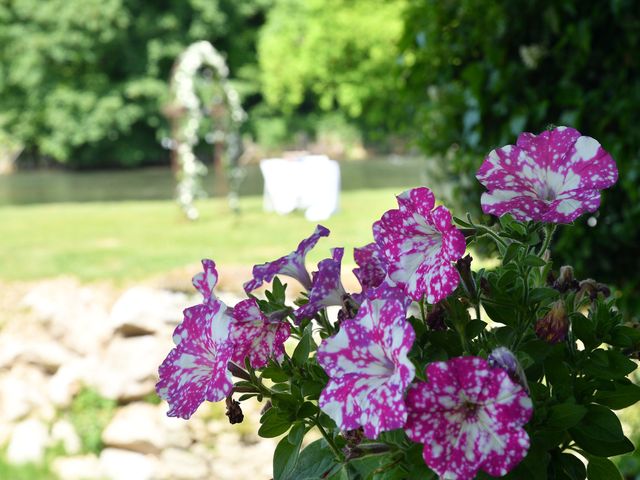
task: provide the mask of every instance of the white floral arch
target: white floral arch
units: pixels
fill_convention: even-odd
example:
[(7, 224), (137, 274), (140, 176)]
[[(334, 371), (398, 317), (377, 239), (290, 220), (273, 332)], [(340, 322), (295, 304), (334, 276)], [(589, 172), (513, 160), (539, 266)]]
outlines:
[[(240, 126), (247, 116), (241, 106), (238, 94), (228, 81), (228, 68), (222, 55), (207, 41), (200, 41), (190, 45), (177, 59), (173, 67), (170, 87), (172, 99), (165, 112), (171, 123), (172, 139), (169, 143), (172, 153), (172, 162), (177, 181), (176, 197), (178, 202), (188, 219), (195, 219), (199, 216), (193, 200), (206, 195), (200, 178), (207, 173), (207, 168), (196, 156), (193, 151), (199, 140), (198, 132), (201, 123), (206, 115), (214, 119), (214, 131), (207, 135), (207, 140), (219, 147), (224, 144), (224, 148), (215, 148), (221, 157), (220, 161), (224, 166), (230, 188), (229, 198), (232, 208), (237, 208), (237, 191), (240, 175), (238, 162), (241, 152)], [(199, 96), (196, 87), (196, 80), (203, 67), (211, 67), (222, 95), (206, 105)]]

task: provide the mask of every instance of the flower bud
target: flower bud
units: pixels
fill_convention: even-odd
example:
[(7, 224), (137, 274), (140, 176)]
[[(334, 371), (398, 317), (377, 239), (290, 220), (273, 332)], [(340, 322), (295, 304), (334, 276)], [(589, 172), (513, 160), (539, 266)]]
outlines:
[(529, 391), (527, 379), (523, 369), (516, 357), (510, 350), (505, 347), (498, 347), (492, 351), (487, 360), (491, 367), (499, 367), (506, 371), (511, 379), (516, 383), (524, 387), (527, 392)]
[(431, 311), (427, 314), (426, 319), (426, 323), (428, 327), (432, 330), (437, 331), (441, 331), (446, 330), (445, 317), (446, 310), (442, 303), (438, 303), (433, 306)]
[(230, 424), (235, 424), (243, 422), (244, 416), (240, 406), (240, 403), (232, 398), (230, 395), (226, 399), (226, 411), (225, 415), (228, 417)]
[(597, 299), (599, 292), (606, 298), (610, 296), (611, 292), (609, 288), (604, 284), (597, 282), (592, 279), (587, 279), (579, 282), (579, 287), (578, 298), (580, 299), (587, 295), (592, 301)]
[(557, 301), (552, 306), (551, 310), (543, 317), (536, 322), (535, 329), (536, 335), (541, 339), (551, 344), (559, 343), (565, 339), (568, 333), (569, 323), (565, 308), (561, 301)]
[(455, 266), (458, 271), (463, 284), (469, 294), (474, 299), (476, 295), (476, 287), (471, 270), (472, 256), (468, 254), (466, 256), (456, 261)]
[(562, 293), (564, 293), (570, 290), (577, 290), (579, 285), (577, 280), (575, 279), (574, 274), (573, 267), (567, 265), (561, 267), (560, 270), (559, 277), (554, 281), (553, 287)]

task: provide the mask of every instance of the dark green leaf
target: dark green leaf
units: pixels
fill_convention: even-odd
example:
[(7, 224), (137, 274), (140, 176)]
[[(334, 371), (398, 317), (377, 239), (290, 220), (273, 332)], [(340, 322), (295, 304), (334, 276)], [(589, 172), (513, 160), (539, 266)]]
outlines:
[(609, 459), (605, 458), (589, 456), (589, 462), (587, 468), (587, 476), (589, 480), (622, 480), (622, 476), (616, 466)]
[(583, 418), (587, 411), (587, 410), (584, 406), (573, 403), (564, 403), (551, 407), (549, 410), (549, 416), (544, 426), (553, 430), (565, 430), (575, 425)]
[(544, 362), (544, 369), (547, 380), (553, 388), (554, 395), (560, 399), (565, 399), (571, 396), (572, 392), (572, 385), (570, 372), (565, 362), (555, 357), (555, 355), (547, 358)]
[(492, 303), (489, 301), (483, 301), (483, 307), (485, 311), (494, 322), (501, 323), (505, 325), (515, 325), (517, 320), (513, 306), (504, 306)]
[(290, 427), (292, 423), (289, 419), (275, 408), (271, 407), (261, 418), (260, 421), (262, 424), (258, 431), (258, 435), (264, 438), (271, 438), (276, 437), (286, 432)]
[(485, 328), (487, 324), (480, 320), (472, 320), (465, 325), (465, 334), (467, 339), (471, 340), (477, 337)]
[(527, 255), (523, 260), (523, 264), (533, 267), (542, 267), (546, 265), (546, 262), (540, 258), (535, 255)]
[(303, 480), (320, 479), (331, 470), (336, 463), (335, 459), (330, 449), (327, 445), (324, 439), (320, 439), (313, 442), (306, 447), (301, 451), (296, 465), (290, 476), (291, 480)]
[(520, 244), (513, 242), (507, 248), (505, 254), (504, 254), (502, 263), (505, 265), (515, 258), (517, 254), (520, 247)]
[(292, 358), (293, 363), (299, 366), (304, 365), (308, 360), (311, 349), (311, 343), (310, 332), (308, 329), (303, 335), (295, 349)]
[(274, 366), (269, 366), (262, 370), (260, 377), (270, 379), (275, 383), (286, 382), (290, 378), (288, 374), (282, 369), (278, 367)]
[(301, 388), (302, 394), (303, 396), (314, 400), (318, 399), (320, 394), (324, 387), (323, 383), (311, 381), (303, 381)]
[(596, 404), (587, 405), (587, 412), (579, 424), (568, 430), (578, 446), (593, 455), (606, 457), (626, 453), (634, 450), (634, 446), (623, 434), (620, 422), (615, 414), (607, 408)]
[(559, 292), (553, 288), (545, 287), (538, 287), (531, 290), (529, 295), (529, 299), (531, 303), (536, 303), (544, 301), (550, 301), (554, 300), (559, 297)]
[(640, 343), (640, 330), (626, 326), (618, 325), (612, 329), (610, 343), (615, 346), (618, 346), (624, 348), (630, 348), (638, 346)]
[(567, 477), (573, 480), (584, 480), (586, 477), (586, 470), (583, 462), (574, 455), (565, 453), (561, 453), (558, 457), (558, 462), (560, 467)]
[(586, 348), (590, 350), (592, 349), (600, 343), (597, 339), (595, 331), (595, 326), (591, 320), (580, 313), (574, 311), (570, 316), (572, 331), (576, 337), (584, 343)]
[(614, 386), (614, 390), (598, 390), (594, 397), (594, 401), (598, 403), (609, 407), (614, 410), (625, 408), (634, 404), (640, 401), (640, 387), (630, 383), (625, 384), (617, 383)]
[(299, 455), (301, 444), (306, 430), (304, 424), (298, 422), (291, 430), (288, 436), (281, 439), (274, 452), (273, 463), (273, 470), (274, 480), (285, 480), (292, 479), (291, 474), (295, 468)]
[(636, 369), (636, 364), (617, 350), (611, 350), (595, 349), (589, 356), (583, 367), (585, 371), (599, 378), (612, 379), (619, 378), (623, 378)]
[(316, 414), (319, 408), (312, 402), (306, 401), (300, 407), (297, 413), (297, 418), (308, 418)]

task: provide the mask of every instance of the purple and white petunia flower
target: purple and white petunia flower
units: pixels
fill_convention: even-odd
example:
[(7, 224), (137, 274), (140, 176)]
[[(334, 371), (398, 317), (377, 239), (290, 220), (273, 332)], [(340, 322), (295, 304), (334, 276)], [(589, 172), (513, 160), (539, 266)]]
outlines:
[(176, 346), (170, 352), (159, 368), (159, 381), (156, 386), (157, 394), (169, 403), (168, 415), (188, 419), (204, 400), (213, 402), (223, 400), (232, 390), (232, 376), (226, 367), (233, 354), (233, 344), (229, 337), (231, 318), (224, 303), (216, 298), (212, 291), (217, 281), (217, 273), (214, 262), (210, 260), (203, 260), (204, 272), (194, 276), (193, 283), (203, 295), (203, 303), (185, 309), (183, 322), (175, 328), (173, 339)]
[(332, 251), (332, 257), (319, 262), (317, 271), (313, 273), (313, 280), (311, 289), (309, 295), (308, 303), (300, 307), (295, 313), (296, 318), (299, 320), (312, 317), (323, 308), (330, 306), (342, 306), (344, 298), (347, 294), (341, 282), (341, 263), (344, 252), (344, 248), (334, 248)]
[(387, 211), (373, 226), (373, 234), (376, 242), (387, 259), (389, 278), (405, 291), (413, 300), (420, 301), (424, 295), (429, 303), (436, 303), (451, 294), (459, 283), (459, 275), (453, 263), (463, 256), (466, 246), (464, 236), (452, 223), (451, 213), (443, 206), (434, 208), (435, 200), (431, 191), (425, 187), (405, 191), (397, 197), (399, 208)]
[(386, 279), (387, 272), (386, 260), (375, 241), (360, 248), (354, 248), (354, 259), (358, 267), (352, 270), (362, 287), (362, 293), (365, 293), (368, 289), (377, 287)]
[(289, 276), (299, 281), (305, 289), (309, 290), (313, 284), (305, 265), (305, 259), (307, 254), (317, 243), (321, 237), (325, 237), (329, 235), (329, 230), (318, 224), (312, 235), (301, 242), (295, 251), (276, 260), (262, 264), (254, 266), (252, 271), (253, 275), (252, 279), (244, 284), (244, 288), (245, 292), (249, 293), (262, 285), (262, 284), (271, 282), (275, 275), (281, 274)]
[(486, 360), (478, 357), (458, 357), (445, 362), (436, 362), (428, 365), (426, 370), (428, 381), (411, 385), (407, 395), (408, 418), (404, 429), (411, 440), (424, 444), (423, 457), (426, 464), (442, 478), (461, 480), (474, 479), (479, 469), (495, 477), (504, 475), (514, 468), (526, 455), (531, 441), (523, 427), (530, 419), (532, 412), (532, 403), (522, 386), (514, 383), (504, 369), (491, 367)]
[(251, 298), (239, 302), (233, 309), (233, 321), (230, 327), (230, 337), (234, 343), (234, 349), (232, 361), (240, 365), (244, 365), (244, 360), (248, 356), (252, 368), (261, 368), (267, 365), (270, 358), (281, 360), (284, 355), (284, 343), (290, 336), (290, 326), (286, 321), (272, 320), (263, 314), (255, 299)]
[(491, 151), (478, 171), (476, 177), (489, 190), (481, 196), (482, 209), (486, 213), (500, 216), (509, 213), (521, 221), (532, 220), (553, 223), (570, 223), (583, 213), (596, 211), (600, 204), (600, 190), (610, 187), (617, 181), (618, 173), (614, 160), (595, 139), (580, 134), (577, 130), (567, 127), (558, 127), (537, 135), (526, 133), (520, 134), (515, 145), (508, 145)]
[(407, 412), (404, 399), (405, 390), (414, 377), (414, 366), (407, 357), (416, 335), (405, 317), (405, 307), (400, 300), (368, 299), (362, 304), (355, 319), (343, 321), (340, 329), (335, 336), (325, 339), (318, 349), (317, 360), (330, 378), (319, 399), (319, 407), (333, 419), (341, 430), (352, 430), (362, 426), (367, 437), (374, 440), (381, 432), (401, 428), (405, 423)]

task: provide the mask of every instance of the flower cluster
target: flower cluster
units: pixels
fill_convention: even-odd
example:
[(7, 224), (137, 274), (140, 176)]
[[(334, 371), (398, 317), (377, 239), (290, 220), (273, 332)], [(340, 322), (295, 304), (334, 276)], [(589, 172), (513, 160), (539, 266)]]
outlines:
[[(296, 471), (298, 456), (306, 455), (305, 466), (315, 464), (314, 478), (326, 478), (359, 461), (357, 470), (369, 468), (363, 479), (386, 471), (390, 478), (425, 478), (432, 471), (443, 479), (472, 480), (481, 470), (492, 476), (520, 475), (520, 467), (530, 476), (566, 477), (569, 466), (579, 479), (585, 468), (571, 450), (598, 464), (631, 448), (610, 408), (620, 408), (634, 402), (640, 389), (624, 378), (636, 365), (624, 356), (640, 348), (640, 333), (623, 325), (604, 288), (580, 295), (582, 281), (553, 281), (548, 249), (555, 224), (567, 223), (599, 207), (600, 189), (613, 185), (618, 175), (613, 160), (594, 139), (564, 126), (538, 135), (520, 134), (516, 145), (491, 151), (476, 176), (488, 190), (480, 199), (484, 212), (502, 217), (498, 226), (490, 227), (454, 218), (426, 186), (409, 190), (397, 196), (398, 208), (387, 211), (372, 226), (372, 242), (354, 250), (355, 275), (362, 289), (350, 293), (342, 283), (344, 248), (336, 248), (309, 273), (305, 257), (329, 231), (321, 225), (290, 254), (253, 268), (253, 277), (243, 285), (248, 297), (230, 309), (212, 293), (218, 278), (213, 261), (203, 260), (204, 271), (193, 279), (203, 303), (187, 308), (174, 334), (175, 346), (160, 367), (157, 391), (169, 404), (169, 415), (189, 418), (203, 401), (227, 400), (229, 418), (241, 422), (240, 403), (251, 398), (271, 400), (262, 417), (259, 434), (270, 438), (288, 432), (274, 462), (274, 479), (307, 478), (309, 471)], [(502, 265), (473, 272), (469, 255), (462, 258), (469, 246), (483, 237), (495, 242)], [(289, 299), (278, 275), (296, 279), (305, 290), (299, 298)], [(318, 428), (323, 438), (300, 451), (303, 436), (312, 428)], [(269, 282), (272, 287), (258, 297), (252, 293)], [(339, 307), (339, 315), (330, 315), (326, 307)], [(597, 438), (605, 427), (606, 439)], [(565, 278), (571, 267), (562, 267)]]

